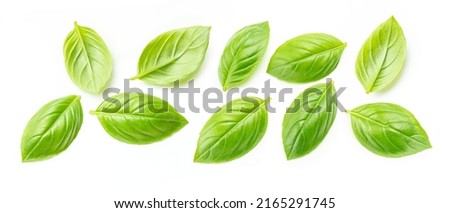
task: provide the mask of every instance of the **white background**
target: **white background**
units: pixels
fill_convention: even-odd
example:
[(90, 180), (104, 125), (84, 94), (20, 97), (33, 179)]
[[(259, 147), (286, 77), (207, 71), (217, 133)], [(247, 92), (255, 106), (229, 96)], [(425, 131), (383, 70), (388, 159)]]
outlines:
[[(113, 200), (143, 200), (175, 198), (181, 200), (198, 199), (244, 200), (255, 203), (257, 197), (336, 197), (335, 210), (305, 210), (314, 212), (449, 212), (449, 180), (450, 144), (448, 138), (448, 97), (449, 25), (450, 15), (446, 1), (360, 1), (356, 0), (278, 1), (145, 1), (122, 4), (112, 1), (103, 2), (85, 1), (18, 1), (0, 1), (0, 64), (1, 110), (0, 127), (0, 212), (128, 212), (114, 209)], [(214, 165), (194, 164), (193, 157), (199, 132), (210, 115), (203, 110), (199, 113), (186, 112), (184, 116), (191, 122), (184, 129), (162, 142), (143, 146), (130, 145), (116, 141), (105, 132), (94, 116), (88, 114), (89, 110), (95, 109), (102, 100), (101, 96), (90, 95), (77, 88), (66, 75), (62, 50), (65, 37), (73, 27), (73, 22), (92, 27), (101, 35), (109, 47), (114, 59), (114, 74), (112, 86), (122, 88), (124, 78), (134, 77), (139, 55), (147, 43), (157, 35), (168, 30), (194, 25), (212, 25), (209, 49), (204, 63), (196, 78), (196, 85), (202, 88), (220, 87), (217, 75), (218, 63), (224, 46), (231, 35), (241, 27), (266, 20), (270, 21), (271, 33), (269, 46), (263, 61), (251, 80), (241, 87), (261, 87), (268, 78), (276, 88), (293, 87), (294, 91), (285, 103), (279, 103), (275, 96), (272, 103), (279, 110), (269, 116), (269, 126), (265, 136), (258, 146), (247, 155), (230, 163)], [(338, 67), (331, 75), (337, 87), (348, 87), (338, 99), (349, 109), (365, 103), (382, 101), (400, 104), (414, 113), (428, 133), (433, 148), (412, 156), (396, 159), (389, 159), (374, 155), (359, 144), (352, 133), (349, 116), (345, 113), (339, 113), (327, 137), (317, 149), (307, 156), (297, 160), (286, 162), (281, 142), (281, 125), (284, 108), (305, 88), (314, 84), (290, 84), (277, 80), (265, 73), (270, 57), (278, 46), (288, 39), (308, 32), (322, 32), (331, 34), (348, 43)], [(49, 160), (35, 163), (21, 163), (20, 146), (22, 132), (29, 119), (47, 101), (70, 94), (81, 94), (85, 116), (84, 123), (75, 141), (65, 152)], [(355, 77), (354, 64), (358, 50), (371, 32), (391, 15), (395, 16), (403, 28), (408, 44), (407, 64), (397, 82), (388, 92), (367, 95)], [(144, 89), (150, 86), (134, 80), (132, 86)], [(159, 210), (140, 209), (129, 212), (171, 212)], [(217, 212), (249, 212), (241, 210), (217, 210)], [(299, 210), (276, 210), (276, 212), (295, 212)], [(257, 212), (274, 212), (274, 210), (257, 210)], [(202, 102), (197, 95), (197, 107)]]

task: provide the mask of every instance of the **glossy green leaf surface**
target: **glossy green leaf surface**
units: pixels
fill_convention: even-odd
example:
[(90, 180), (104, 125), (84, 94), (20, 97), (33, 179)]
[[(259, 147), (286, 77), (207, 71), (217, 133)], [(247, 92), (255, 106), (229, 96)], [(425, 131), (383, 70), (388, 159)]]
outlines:
[(387, 103), (373, 103), (360, 106), (350, 111), (352, 127), (356, 137), (361, 144), (370, 151), (376, 154), (387, 157), (401, 157), (417, 153), (431, 147), (427, 134), (413, 115), (409, 111), (398, 105)]
[(76, 137), (80, 129), (83, 122), (83, 114), (79, 96), (72, 95), (51, 101), (38, 110), (30, 120), (27, 125), (23, 133), (21, 145), (22, 161), (24, 162), (37, 161), (48, 159), (62, 152), (67, 149)]
[(320, 84), (310, 87), (300, 94), (292, 103), (290, 107), (284, 116), (282, 132), (283, 143), (286, 156), (288, 160), (299, 158), (313, 151), (324, 139), (332, 125), (335, 119), (337, 110), (336, 103), (335, 89), (333, 83), (329, 83), (325, 84)]
[(380, 25), (370, 36), (366, 41), (359, 52), (356, 63), (356, 73), (357, 77), (365, 89), (367, 93), (383, 90), (390, 86), (400, 73), (404, 64), (406, 57), (406, 40), (401, 27), (395, 19), (396, 18), (392, 17)]
[(263, 22), (257, 24), (246, 26), (234, 34), (228, 42), (223, 52), (220, 63), (219, 70), (219, 79), (224, 91), (232, 87), (235, 87), (240, 85), (248, 79), (258, 66), (263, 57), (268, 45), (270, 30), (268, 22)]
[(67, 36), (64, 43), (64, 50), (65, 64), (67, 72), (71, 79), (78, 87), (87, 92), (98, 94), (102, 92), (108, 85), (111, 79), (113, 66), (112, 65), (112, 57), (103, 39), (93, 29), (78, 25), (75, 21), (75, 27)]
[(123, 93), (110, 97), (100, 104), (96, 111), (90, 113), (96, 115), (101, 124), (107, 133), (114, 138), (120, 141), (131, 144), (148, 144), (162, 140), (168, 137), (178, 131), (189, 122), (169, 104), (165, 101), (157, 97), (140, 93)]
[(141, 55), (138, 64), (138, 74), (130, 79), (139, 79), (149, 84), (168, 86), (172, 86), (177, 81), (184, 83), (192, 79), (199, 69), (204, 59), (208, 46), (209, 41), (210, 27), (202, 26), (194, 26), (186, 28), (178, 29), (166, 32), (160, 35), (153, 40), (146, 46)]
[(279, 47), (273, 55), (267, 69), (267, 73), (281, 80), (298, 83), (311, 82), (319, 80), (327, 76), (334, 71), (340, 61), (341, 55), (346, 46), (346, 44), (333, 36), (321, 33), (312, 33), (310, 34), (304, 34), (287, 41)]
[(211, 117), (207, 122), (201, 131), (195, 154), (194, 161), (202, 163), (219, 163), (231, 161), (241, 157), (253, 149), (257, 145), (264, 135), (267, 127), (268, 119), (268, 114), (265, 106), (267, 101), (253, 97), (247, 97), (244, 99), (236, 99), (228, 103), (215, 113)]

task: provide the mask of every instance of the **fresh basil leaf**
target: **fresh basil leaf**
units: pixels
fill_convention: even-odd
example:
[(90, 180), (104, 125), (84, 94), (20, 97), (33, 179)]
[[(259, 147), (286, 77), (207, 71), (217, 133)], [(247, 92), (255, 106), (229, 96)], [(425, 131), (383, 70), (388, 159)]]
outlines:
[(82, 90), (95, 94), (99, 94), (109, 84), (112, 73), (112, 60), (111, 55), (106, 45), (101, 37), (93, 29), (79, 25), (75, 21), (75, 28), (68, 35), (64, 43), (64, 50), (65, 64), (68, 74), (73, 82)]
[(387, 157), (401, 157), (417, 153), (431, 147), (427, 134), (413, 115), (409, 111), (398, 105), (389, 103), (373, 103), (360, 106), (350, 111), (352, 127), (355, 135), (359, 142), (370, 151), (376, 154)]
[(267, 21), (260, 23), (244, 27), (233, 35), (227, 44), (222, 55), (219, 70), (219, 79), (224, 91), (232, 87), (235, 87), (240, 85), (248, 79), (258, 66), (263, 57), (268, 45), (270, 29)]
[(72, 95), (51, 101), (38, 110), (30, 120), (27, 125), (23, 133), (22, 138), (21, 147), (22, 161), (27, 162), (45, 160), (50, 158), (66, 150), (76, 137), (81, 127), (83, 120), (83, 114), (79, 96)]
[(131, 144), (148, 144), (163, 140), (181, 129), (189, 122), (169, 104), (165, 101), (157, 97), (140, 93), (122, 93), (115, 96), (110, 97), (100, 104), (96, 111), (90, 113), (96, 115), (101, 124), (107, 133), (114, 138), (120, 141)]
[(227, 162), (241, 157), (253, 149), (263, 137), (267, 127), (268, 119), (268, 114), (265, 106), (267, 101), (253, 97), (246, 97), (242, 99), (236, 99), (228, 103), (216, 112), (207, 122), (201, 131), (195, 154), (194, 161), (202, 163), (216, 163)]
[(138, 74), (130, 79), (139, 79), (149, 84), (168, 86), (172, 86), (177, 80), (180, 83), (184, 83), (192, 79), (200, 68), (205, 56), (209, 41), (210, 27), (202, 26), (194, 26), (186, 28), (178, 29), (166, 32), (158, 36), (147, 45), (141, 54), (138, 65)]
[(336, 102), (335, 89), (333, 83), (329, 83), (325, 84), (319, 84), (308, 88), (295, 99), (286, 113), (284, 117), (282, 135), (284, 148), (287, 159), (290, 160), (304, 156), (314, 150), (324, 139), (332, 125), (336, 116)]
[(356, 63), (356, 74), (359, 80), (365, 89), (367, 93), (383, 90), (390, 86), (402, 70), (406, 57), (406, 41), (401, 27), (395, 19), (396, 18), (392, 17), (380, 25), (370, 36), (366, 41), (359, 52)]
[(281, 80), (300, 83), (317, 81), (325, 77), (335, 70), (340, 60), (341, 55), (346, 46), (346, 44), (333, 36), (321, 33), (313, 33), (309, 34), (304, 34), (289, 40), (280, 46), (273, 55), (268, 66), (267, 73)]

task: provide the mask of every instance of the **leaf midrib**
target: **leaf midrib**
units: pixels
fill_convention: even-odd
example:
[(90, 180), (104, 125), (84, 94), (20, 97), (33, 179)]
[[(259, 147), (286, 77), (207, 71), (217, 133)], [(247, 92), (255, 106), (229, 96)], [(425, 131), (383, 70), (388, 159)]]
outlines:
[(91, 59), (87, 51), (87, 49), (85, 41), (83, 37), (83, 33), (81, 31), (80, 27), (76, 21), (75, 23), (75, 31), (76, 31), (79, 38), (82, 49), (83, 55), (86, 57), (88, 66), (90, 71), (91, 79), (94, 79), (91, 81), (93, 84), (93, 86), (97, 92), (97, 88), (98, 89), (96, 84), (94, 72), (93, 67), (92, 69)]
[[(146, 119), (164, 121), (168, 121), (173, 122), (184, 123), (184, 121), (180, 119), (181, 120), (164, 119), (148, 116), (142, 116), (134, 114), (118, 113), (110, 113), (94, 111), (89, 112), (94, 115), (101, 116), (111, 116), (128, 117), (138, 118), (142, 119), (142, 118)], [(143, 115), (145, 115), (144, 113)]]
[(68, 109), (71, 108), (74, 103), (80, 99), (80, 97), (79, 96), (75, 96), (75, 97), (72, 101), (60, 114), (52, 123), (49, 127), (44, 130), (43, 133), (39, 139), (39, 140), (33, 148), (23, 159), (24, 160), (25, 160), (29, 157), (31, 153), (33, 153), (35, 149), (39, 146), (42, 141), (43, 136), (51, 129), (63, 114), (65, 114)]
[[(239, 127), (241, 123), (247, 119), (257, 111), (263, 106), (265, 106), (268, 100), (263, 100), (265, 101), (261, 102), (259, 106), (249, 113), (243, 118), (236, 123), (236, 125), (235, 125), (224, 134), (218, 138), (214, 144), (207, 148), (208, 151), (209, 151), (215, 147), (218, 146), (219, 142), (228, 135), (232, 133), (235, 128), (237, 128), (238, 125)], [(196, 157), (196, 159), (199, 159), (204, 155), (208, 152), (204, 152), (203, 153)]]
[[(241, 50), (242, 50), (249, 38), (247, 33), (245, 36), (245, 37), (242, 42), (240, 42), (236, 51), (234, 53), (236, 54), (232, 54), (232, 57), (230, 65), (226, 70), (227, 74), (223, 84), (224, 88), (228, 88), (228, 86), (230, 79), (232, 75), (232, 72), (230, 72), (231, 69), (236, 62), (237, 60), (236, 61), (237, 56)], [(231, 50), (230, 52), (232, 52)]]
[(275, 69), (295, 63), (299, 63), (304, 60), (307, 59), (308, 59), (314, 56), (317, 57), (330, 52), (335, 51), (339, 49), (342, 49), (346, 47), (346, 43), (342, 43), (341, 45), (334, 47), (330, 49), (328, 49), (324, 51), (313, 53), (305, 57), (300, 58), (278, 66), (273, 68), (272, 70)]
[[(318, 107), (320, 103), (324, 96), (325, 98), (329, 89), (331, 89), (331, 86), (334, 84), (330, 83), (332, 84), (328, 85), (327, 86), (325, 89), (325, 93), (322, 94), (314, 107), (314, 110)], [(292, 146), (288, 157), (292, 157), (293, 150), (296, 144), (296, 141)], [(306, 113), (308, 114), (306, 118), (304, 123), (307, 123), (311, 117), (313, 113)], [(305, 125), (302, 125), (301, 130), (297, 132), (295, 139), (296, 138), (297, 138), (300, 133)]]
[[(205, 32), (202, 32), (190, 42), (190, 44), (177, 56), (172, 58), (166, 62), (162, 64), (150, 69), (149, 71), (145, 71), (141, 72), (137, 75), (131, 78), (131, 80), (139, 79), (145, 76), (150, 74), (155, 71), (171, 64), (176, 61), (184, 55), (186, 55), (185, 54), (196, 40), (202, 36)], [(194, 30), (193, 35), (195, 32)], [(196, 30), (197, 32), (197, 29)]]
[(381, 126), (390, 130), (407, 138), (409, 138), (414, 141), (420, 144), (422, 144), (422, 142), (418, 140), (413, 137), (409, 136), (398, 130), (394, 128), (389, 126), (389, 125), (384, 124), (378, 121), (365, 116), (356, 112), (349, 110), (348, 112), (352, 115), (364, 120), (366, 120), (377, 125)]
[(389, 41), (391, 40), (391, 36), (393, 24), (391, 23), (389, 27), (388, 40), (387, 38), (386, 47), (384, 49), (384, 54), (382, 62), (379, 68), (378, 69), (377, 74), (369, 88), (366, 92), (368, 92), (366, 93), (372, 92), (373, 87), (377, 81), (379, 76), (380, 75), (387, 57), (389, 46)]

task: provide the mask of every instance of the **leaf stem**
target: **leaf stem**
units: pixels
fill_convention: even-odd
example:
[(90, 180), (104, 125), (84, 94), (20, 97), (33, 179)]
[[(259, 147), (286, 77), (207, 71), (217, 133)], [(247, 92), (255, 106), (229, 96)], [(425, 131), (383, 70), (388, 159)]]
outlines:
[(140, 78), (141, 77), (138, 73), (138, 75), (131, 77), (130, 80), (135, 80)]

